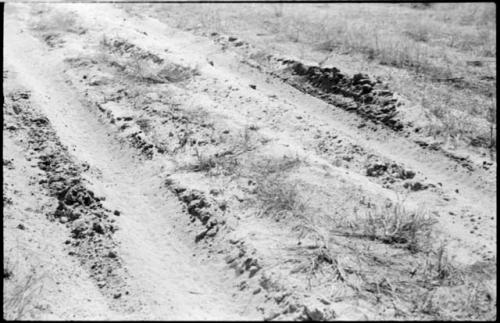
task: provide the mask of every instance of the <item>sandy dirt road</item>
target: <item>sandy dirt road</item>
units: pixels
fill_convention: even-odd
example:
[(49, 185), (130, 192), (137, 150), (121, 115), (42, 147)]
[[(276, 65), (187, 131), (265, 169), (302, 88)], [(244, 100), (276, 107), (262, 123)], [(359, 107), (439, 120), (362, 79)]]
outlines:
[[(289, 246), (295, 243), (286, 228), (246, 212), (244, 205), (228, 209), (236, 216), (209, 226), (202, 234), (185, 212), (192, 214), (193, 199), (179, 198), (164, 183), (170, 175), (192, 187), (209, 189), (221, 186), (222, 180), (186, 175), (178, 171), (178, 156), (160, 153), (156, 141), (168, 135), (167, 120), (156, 110), (139, 110), (128, 102), (115, 102), (107, 98), (121, 91), (117, 87), (130, 79), (112, 77), (107, 66), (100, 61), (103, 39), (109, 38), (119, 52), (134, 50), (145, 60), (160, 59), (197, 69), (197, 75), (187, 84), (163, 88), (155, 83), (148, 87), (173, 101), (170, 106), (204, 107), (211, 117), (222, 124), (221, 129), (241, 129), (251, 124), (267, 155), (279, 155), (291, 152), (307, 159), (308, 168), (297, 173), (334, 196), (324, 201), (319, 194), (311, 198), (329, 212), (341, 213), (346, 205), (356, 204), (360, 196), (370, 196), (374, 201), (397, 200), (403, 193), (408, 209), (425, 209), (438, 220), (437, 231), (441, 241), (446, 241), (451, 259), (465, 266), (480, 262), (491, 262), (496, 260), (496, 165), (487, 169), (474, 161), (472, 171), (441, 152), (423, 149), (408, 138), (383, 127), (357, 127), (362, 118), (295, 89), (281, 80), (249, 65), (243, 50), (221, 47), (221, 42), (180, 31), (152, 18), (132, 15), (109, 4), (61, 4), (42, 7), (8, 4), (5, 10), (4, 82), (12, 89), (21, 88), (30, 93), (29, 102), (47, 119), (61, 144), (68, 148), (72, 161), (87, 165), (81, 175), (89, 190), (103, 198), (103, 208), (118, 211), (115, 222), (118, 229), (111, 237), (117, 243), (121, 282), (107, 281), (105, 317), (113, 318), (168, 319), (255, 319), (283, 317), (300, 318), (330, 318), (334, 310), (336, 318), (353, 318), (352, 306), (363, 309), (368, 317), (393, 317), (394, 313), (382, 310), (383, 306), (356, 302), (319, 311), (307, 302), (308, 293), (325, 306), (331, 302), (309, 289), (287, 303), (283, 299), (296, 297), (287, 290), (293, 283), (285, 289), (267, 289), (264, 269), (286, 276)], [(382, 163), (389, 163), (414, 172), (414, 180), (431, 187), (401, 192), (402, 182), (390, 185), (375, 176), (367, 176), (367, 169)], [(155, 145), (152, 156), (128, 142), (137, 126), (121, 126), (121, 122), (150, 116), (156, 130), (147, 134)], [(58, 15), (73, 17), (78, 31), (33, 27), (34, 17), (48, 23)], [(197, 241), (218, 227), (217, 239), (202, 246)], [(232, 247), (237, 245), (242, 263), (231, 269)], [(235, 236), (244, 241), (250, 252), (234, 242)], [(226, 194), (243, 201), (238, 190)], [(92, 65), (77, 65), (86, 59), (97, 61)], [(337, 186), (331, 183), (347, 183), (349, 189)], [(200, 130), (199, 142), (209, 135)], [(299, 276), (296, 285), (306, 284)], [(337, 205), (337, 200), (347, 200), (346, 204)], [(118, 41), (126, 40), (125, 45), (116, 45)], [(59, 312), (60, 318), (69, 318)]]
[[(31, 91), (33, 104), (43, 108), (42, 113), (48, 117), (63, 143), (70, 148), (72, 156), (77, 160), (86, 162), (94, 172), (89, 172), (83, 175), (91, 184), (92, 189), (98, 194), (106, 197), (106, 206), (123, 212), (118, 222), (121, 229), (117, 236), (122, 245), (120, 252), (126, 260), (125, 265), (130, 273), (130, 295), (141, 295), (140, 299), (132, 301), (131, 311), (143, 319), (241, 319), (246, 317), (231, 298), (225, 291), (232, 288), (226, 283), (227, 279), (223, 274), (217, 278), (219, 271), (218, 267), (204, 265), (193, 256), (192, 241), (182, 236), (182, 232), (175, 230), (175, 220), (182, 212), (176, 198), (162, 191), (161, 174), (169, 166), (156, 162), (146, 162), (134, 158), (135, 154), (110, 136), (110, 132), (86, 107), (79, 103), (60, 75), (62, 75), (61, 62), (54, 61), (50, 64), (41, 66), (33, 57), (46, 54), (40, 51), (34, 38), (27, 38), (23, 50), (26, 56), (20, 57), (12, 51), (12, 56), (6, 53), (6, 68), (14, 74), (17, 82)], [(23, 40), (14, 42), (22, 46)]]

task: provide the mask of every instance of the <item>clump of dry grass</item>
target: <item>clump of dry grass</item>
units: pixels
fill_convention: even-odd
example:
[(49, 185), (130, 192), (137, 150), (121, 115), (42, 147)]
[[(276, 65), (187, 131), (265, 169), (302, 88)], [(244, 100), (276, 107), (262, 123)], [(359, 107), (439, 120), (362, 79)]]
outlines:
[(163, 66), (159, 71), (157, 75), (161, 78), (173, 83), (182, 82), (191, 79), (192, 77), (200, 74), (198, 67), (190, 68), (192, 67), (186, 67), (176, 64), (169, 63)]
[(405, 248), (413, 252), (420, 251), (428, 245), (433, 226), (437, 221), (423, 212), (407, 211), (401, 203), (392, 203), (382, 208), (377, 207), (373, 210), (367, 211), (365, 215), (361, 217), (357, 215), (354, 221), (349, 221), (347, 226), (348, 230), (339, 231), (338, 229), (332, 230), (334, 234), (380, 241), (384, 243), (397, 245)]
[(252, 131), (248, 125), (233, 140), (229, 142), (224, 150), (210, 153), (208, 152), (201, 152), (198, 147), (194, 147), (195, 160), (192, 162), (178, 168), (196, 172), (203, 171), (211, 175), (220, 175), (241, 176), (245, 169), (240, 160), (242, 156), (256, 149), (257, 145), (252, 135)]
[(253, 163), (250, 168), (250, 173), (253, 180), (257, 185), (255, 191), (257, 201), (261, 204), (261, 214), (271, 216), (278, 220), (288, 217), (299, 217), (303, 215), (306, 210), (306, 204), (301, 198), (299, 182), (291, 182), (288, 178), (288, 173), (300, 165), (302, 161), (297, 157), (291, 157), (285, 156), (281, 159), (268, 159)]
[[(120, 72), (127, 77), (143, 83), (179, 83), (187, 81), (195, 76), (200, 75), (199, 68), (197, 67), (182, 66), (171, 62), (166, 62), (155, 55), (145, 51), (137, 47), (122, 40), (113, 40), (104, 35), (99, 44), (100, 50), (99, 58), (110, 66), (114, 67)], [(116, 48), (116, 46), (123, 46), (122, 48)], [(126, 53), (122, 50), (126, 47)]]

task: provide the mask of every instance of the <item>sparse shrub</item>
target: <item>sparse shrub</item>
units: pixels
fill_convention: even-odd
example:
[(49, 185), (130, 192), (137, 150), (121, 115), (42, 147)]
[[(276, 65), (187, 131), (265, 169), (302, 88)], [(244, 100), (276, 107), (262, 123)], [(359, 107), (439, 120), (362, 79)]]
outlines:
[(229, 147), (222, 151), (215, 153), (201, 153), (197, 147), (195, 147), (195, 162), (180, 168), (194, 171), (204, 171), (208, 172), (212, 175), (224, 174), (225, 175), (233, 175), (244, 171), (241, 167), (240, 156), (255, 149), (256, 145), (253, 141), (250, 128), (247, 125), (240, 135), (235, 138), (235, 140), (229, 143)]
[(225, 153), (220, 154), (220, 153), (211, 154), (207, 153), (201, 153), (197, 147), (195, 147), (195, 160), (187, 165), (178, 168), (196, 172), (206, 172), (211, 175), (233, 175), (237, 169), (240, 164), (238, 160), (236, 155), (229, 151)]
[(190, 79), (194, 76), (200, 75), (199, 69), (197, 67), (191, 68), (171, 63), (165, 65), (158, 71), (157, 76), (166, 80), (173, 83), (182, 82)]
[(301, 199), (299, 186), (297, 182), (289, 182), (287, 172), (298, 166), (301, 162), (298, 157), (292, 158), (286, 156), (282, 159), (277, 160), (271, 159), (255, 163), (251, 167), (251, 172), (257, 185), (255, 192), (257, 200), (262, 206), (261, 214), (271, 216), (278, 220), (288, 216), (299, 217), (306, 211), (306, 203)]
[(216, 167), (216, 160), (214, 156), (212, 155), (205, 155), (200, 153), (198, 149), (199, 148), (195, 148), (196, 163), (193, 164), (189, 166), (189, 169), (195, 171), (208, 171), (213, 168)]
[(109, 65), (117, 68), (119, 72), (123, 73), (127, 76), (141, 82), (150, 83), (164, 83), (169, 82), (174, 83), (183, 82), (188, 80), (195, 76), (200, 75), (199, 68), (196, 66), (192, 68), (183, 66), (170, 62), (166, 62), (161, 58), (154, 54), (144, 50), (122, 39), (109, 39), (105, 34), (99, 42), (101, 51), (100, 56), (101, 60), (107, 62)]
[(289, 216), (295, 215), (304, 211), (305, 205), (300, 200), (300, 192), (296, 183), (292, 184), (286, 181), (282, 174), (274, 174), (258, 183), (256, 192), (258, 201), (263, 205), (262, 215), (271, 215), (276, 218), (279, 219)]

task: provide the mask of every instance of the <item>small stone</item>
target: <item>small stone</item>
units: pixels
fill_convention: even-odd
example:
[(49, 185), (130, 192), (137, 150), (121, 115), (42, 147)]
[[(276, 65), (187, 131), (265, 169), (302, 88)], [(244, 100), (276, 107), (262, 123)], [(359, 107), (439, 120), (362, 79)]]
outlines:
[(206, 235), (208, 231), (207, 229), (204, 229), (201, 231), (197, 234), (196, 234), (195, 238), (195, 242), (198, 242), (203, 239)]
[(325, 320), (325, 316), (324, 315), (319, 309), (310, 309), (307, 307), (305, 307), (304, 310), (308, 320), (317, 321), (323, 321)]
[(254, 276), (259, 270), (260, 268), (257, 266), (254, 265), (250, 267), (249, 272), (249, 276), (250, 278)]
[(115, 210), (113, 214), (116, 216), (120, 216), (120, 211), (116, 210)]
[(21, 230), (25, 230), (26, 229), (24, 225), (22, 224), (18, 224), (17, 228)]
[(93, 231), (99, 234), (104, 234), (104, 230), (101, 224), (100, 223), (94, 222), (93, 227)]
[(318, 300), (322, 303), (326, 305), (330, 305), (332, 303), (327, 300), (323, 298), (319, 298)]

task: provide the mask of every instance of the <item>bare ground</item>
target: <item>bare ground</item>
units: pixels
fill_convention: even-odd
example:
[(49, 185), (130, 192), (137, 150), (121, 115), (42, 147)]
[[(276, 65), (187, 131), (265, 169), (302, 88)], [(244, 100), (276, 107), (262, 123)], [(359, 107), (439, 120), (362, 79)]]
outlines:
[[(311, 64), (268, 54), (264, 58), (247, 42), (224, 34), (192, 35), (150, 17), (139, 17), (108, 4), (6, 5), (4, 60), (4, 299), (4, 315), (9, 318), (152, 319), (492, 319), (496, 317), (496, 162), (476, 155), (458, 156), (419, 137), (418, 133), (408, 131), (405, 115), (391, 115), (405, 103), (390, 88), (368, 76), (343, 75), (334, 94), (321, 76), (333, 70), (307, 70)], [(361, 100), (358, 85), (370, 85), (369, 94), (385, 89), (390, 102)]]

